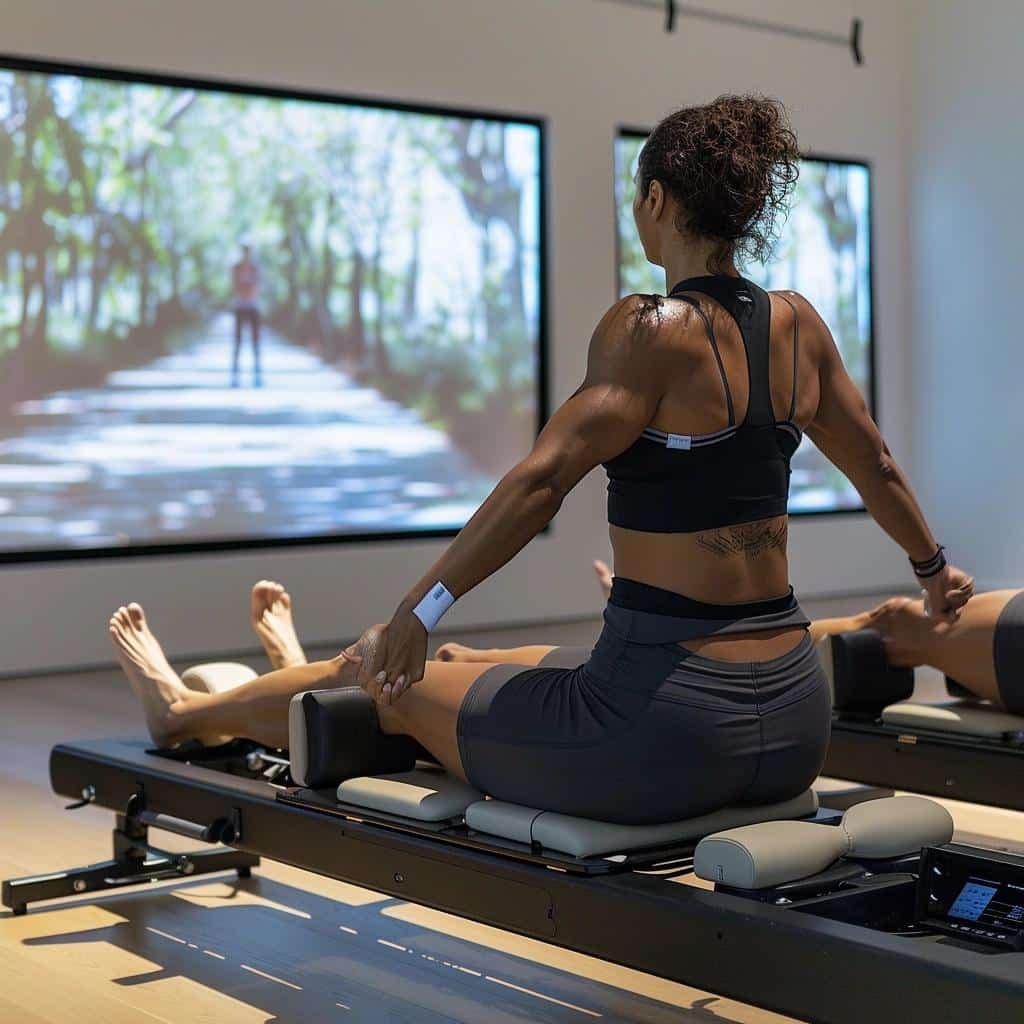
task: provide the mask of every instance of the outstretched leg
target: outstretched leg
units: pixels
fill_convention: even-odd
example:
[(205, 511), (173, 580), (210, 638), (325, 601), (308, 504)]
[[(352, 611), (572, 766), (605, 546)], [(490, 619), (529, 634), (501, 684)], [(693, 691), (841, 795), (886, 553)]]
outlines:
[(307, 658), (296, 633), (293, 618), (291, 597), (282, 585), (274, 581), (262, 580), (254, 586), (251, 593), (250, 610), (251, 623), (274, 669), (307, 664)]
[(150, 629), (142, 607), (136, 603), (119, 609), (110, 620), (110, 633), (116, 653), (134, 691), (142, 703), (150, 736), (159, 747), (171, 746), (192, 738), (211, 745), (235, 737), (249, 738), (277, 747), (287, 747), (288, 702), (293, 694), (307, 690), (348, 684), (341, 676), (342, 658), (276, 671), (233, 689), (217, 693), (195, 692), (186, 688), (168, 662), (161, 646)]
[(534, 667), (548, 654), (557, 648), (550, 645), (531, 645), (514, 648), (479, 649), (453, 642), (448, 642), (437, 649), (435, 658), (439, 662), (473, 664), (517, 664)]
[[(309, 690), (356, 685), (358, 665), (342, 655), (330, 660), (280, 669), (222, 693), (199, 693), (187, 690), (170, 666), (139, 605), (119, 609), (111, 620), (111, 638), (134, 691), (142, 701), (150, 734), (158, 746), (169, 746), (194, 738), (206, 743), (222, 742), (225, 737), (245, 737), (280, 749), (288, 746), (288, 706), (293, 695)], [(463, 776), (456, 731), (459, 709), (465, 694), (489, 664), (456, 664), (428, 661), (425, 676), (393, 705), (379, 708), (381, 727), (385, 732), (412, 735), (450, 771)]]
[(236, 309), (234, 313), (234, 343), (232, 359), (231, 382), (233, 387), (237, 387), (239, 382), (240, 356), (242, 341), (242, 333), (243, 315), (240, 310)]
[(937, 621), (927, 616), (922, 602), (903, 598), (893, 599), (873, 610), (868, 628), (876, 629), (886, 642), (890, 660), (901, 665), (930, 665), (954, 679), (983, 699), (1000, 702), (1000, 695), (994, 660), (994, 639), (999, 617), (1005, 607), (1020, 591), (1005, 590), (976, 594), (961, 610), (960, 616), (954, 624)]
[[(109, 621), (109, 631), (118, 660), (143, 708), (149, 733), (159, 747), (175, 742), (172, 723), (168, 714), (168, 708), (184, 699), (191, 693), (168, 662), (162, 648), (149, 628), (142, 607), (135, 603), (118, 608)], [(211, 732), (203, 732), (201, 739), (212, 744), (220, 742), (223, 737)]]

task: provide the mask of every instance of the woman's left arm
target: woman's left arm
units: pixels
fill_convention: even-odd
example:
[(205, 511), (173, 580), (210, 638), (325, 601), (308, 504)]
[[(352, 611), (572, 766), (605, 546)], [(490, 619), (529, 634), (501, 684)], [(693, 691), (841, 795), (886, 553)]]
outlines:
[(387, 627), (374, 627), (375, 638), (362, 649), (376, 652), (372, 658), (363, 657), (359, 680), (379, 702), (388, 704), (423, 676), (428, 632), (412, 610), (438, 581), (457, 599), (502, 567), (550, 522), (568, 494), (591, 469), (627, 449), (652, 420), (663, 392), (664, 373), (658, 348), (658, 332), (651, 327), (650, 297), (629, 296), (618, 303), (604, 316), (591, 341), (585, 382), (550, 418), (528, 456), (507, 473), (434, 565), (406, 595)]

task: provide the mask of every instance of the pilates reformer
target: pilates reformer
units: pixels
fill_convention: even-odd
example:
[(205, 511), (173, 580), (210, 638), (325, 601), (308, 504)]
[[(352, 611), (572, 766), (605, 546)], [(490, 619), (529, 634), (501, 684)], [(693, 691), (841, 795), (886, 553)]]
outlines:
[[(590, 821), (494, 801), (424, 761), (407, 771), (322, 784), (322, 750), (306, 735), (309, 716), (293, 714), (289, 741), (298, 758), (239, 739), (217, 749), (188, 745), (158, 752), (141, 739), (110, 739), (58, 745), (51, 754), (50, 775), (55, 793), (115, 811), (114, 857), (100, 865), (3, 882), (2, 902), (19, 914), (38, 901), (111, 891), (146, 882), (230, 870), (246, 878), (262, 856), (810, 1021), (839, 1024), (961, 1020), (966, 999), (978, 1020), (1019, 1020), (1024, 1001), (1024, 859), (952, 843), (953, 822), (941, 806), (920, 797), (878, 798), (875, 790), (839, 794), (849, 805), (845, 813), (822, 806), (813, 790), (775, 806), (729, 808), (692, 821), (633, 827)], [(215, 844), (196, 854), (168, 854), (149, 844), (150, 827)], [(981, 906), (987, 885), (1002, 916)], [(332, 691), (325, 691), (317, 712), (330, 717)], [(714, 888), (682, 883), (693, 874)], [(1023, 898), (1007, 910), (1019, 881)]]
[(955, 680), (945, 679), (949, 700), (934, 705), (913, 701), (914, 670), (889, 666), (881, 638), (871, 630), (864, 630), (831, 636), (822, 641), (818, 650), (832, 685), (834, 713), (825, 773), (839, 778), (1015, 810), (1024, 810), (1024, 716), (1013, 715), (975, 697)]

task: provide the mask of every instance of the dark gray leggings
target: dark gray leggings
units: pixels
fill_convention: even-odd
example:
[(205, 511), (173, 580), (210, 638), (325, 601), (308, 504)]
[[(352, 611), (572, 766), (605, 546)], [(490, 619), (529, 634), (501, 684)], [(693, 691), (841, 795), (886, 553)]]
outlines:
[(484, 672), (466, 695), (459, 714), (458, 739), (464, 768), (471, 783), (492, 797), (514, 803), (612, 822), (644, 824), (686, 819), (735, 803), (766, 803), (790, 799), (808, 788), (822, 768), (830, 734), (831, 706), (827, 682), (810, 639), (806, 635), (791, 653), (766, 662), (727, 662), (696, 655), (674, 643), (638, 643), (606, 624), (592, 653), (578, 648), (556, 648), (535, 668), (500, 664)]

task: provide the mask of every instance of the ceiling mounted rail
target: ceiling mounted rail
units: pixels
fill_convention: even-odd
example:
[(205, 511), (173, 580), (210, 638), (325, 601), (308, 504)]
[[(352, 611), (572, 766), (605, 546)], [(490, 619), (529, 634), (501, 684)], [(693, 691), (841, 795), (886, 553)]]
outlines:
[(673, 0), (602, 0), (633, 7), (664, 11), (665, 30), (670, 33), (676, 30), (679, 19), (685, 17), (708, 21), (841, 47), (849, 52), (855, 64), (859, 66), (864, 62), (861, 42), (862, 22), (860, 18), (853, 18), (848, 32), (842, 33), (808, 28), (715, 10)]

